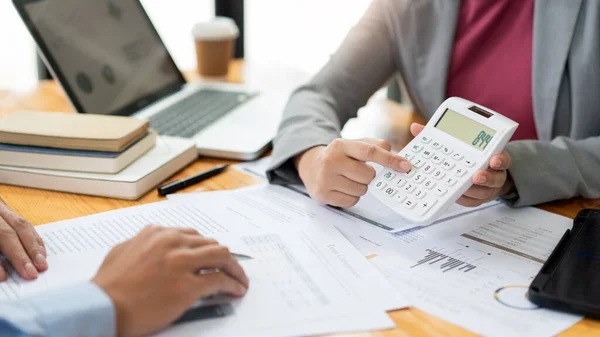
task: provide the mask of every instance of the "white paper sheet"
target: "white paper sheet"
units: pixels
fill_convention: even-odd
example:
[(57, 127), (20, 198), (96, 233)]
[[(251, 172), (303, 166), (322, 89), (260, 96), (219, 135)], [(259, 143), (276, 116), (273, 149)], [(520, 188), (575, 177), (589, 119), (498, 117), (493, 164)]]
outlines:
[[(382, 329), (395, 326), (384, 311), (404, 307), (408, 304), (403, 296), (394, 291), (393, 286), (330, 224), (344, 220), (344, 218), (282, 187), (263, 185), (235, 191), (190, 195), (163, 202), (109, 212), (37, 227), (46, 242), (50, 269), (37, 280), (32, 282), (20, 281), (17, 293), (22, 296), (91, 278), (112, 246), (136, 234), (144, 225), (154, 223), (167, 226), (191, 227), (228, 245), (234, 252), (250, 255), (253, 259), (240, 261), (249, 275), (251, 286), (247, 296), (226, 303), (203, 319), (185, 324), (177, 324), (159, 336), (254, 336), (293, 336)], [(0, 294), (6, 292), (7, 284), (0, 284)]]
[[(222, 217), (223, 221), (247, 222), (249, 226), (259, 226), (274, 230), (289, 229), (303, 227), (313, 235), (325, 238), (330, 237), (338, 246), (343, 244), (345, 250), (356, 261), (363, 259), (368, 262), (361, 253), (354, 248), (351, 243), (346, 240), (338, 240), (342, 236), (334, 227), (350, 225), (354, 221), (360, 221), (346, 215), (334, 212), (328, 207), (319, 205), (309, 198), (300, 196), (295, 192), (283, 187), (264, 184), (215, 194), (199, 193), (169, 195), (169, 200), (194, 205), (201, 205), (215, 219), (223, 214), (230, 214)], [(350, 275), (360, 276), (364, 282), (369, 282), (368, 286), (362, 287), (356, 286), (357, 289), (368, 289), (362, 297), (379, 299), (381, 307), (388, 311), (405, 307), (409, 304), (403, 296), (389, 296), (394, 292), (392, 286), (368, 263), (360, 263), (346, 264), (347, 268), (351, 266), (356, 270), (345, 276), (347, 281), (353, 279)], [(323, 237), (326, 230), (329, 236)]]
[(407, 295), (412, 305), (431, 314), (485, 336), (553, 336), (581, 320), (579, 316), (564, 314), (538, 308), (527, 300), (527, 288), (566, 230), (571, 227), (572, 220), (533, 208), (514, 209), (501, 205), (457, 218), (435, 226), (417, 231), (421, 237), (418, 241), (407, 240), (396, 247), (396, 254), (377, 257), (371, 260), (401, 292)]
[[(346, 209), (340, 208), (337, 210), (345, 213), (362, 220), (375, 227), (387, 232), (394, 233), (401, 232), (415, 228), (417, 226), (411, 223), (400, 216), (368, 192), (367, 194), (361, 197), (359, 201), (355, 206)], [(236, 169), (261, 179), (266, 180), (266, 170), (269, 169), (271, 157), (265, 157), (256, 161), (237, 164), (233, 166)], [(468, 213), (486, 207), (497, 204), (497, 202), (493, 202), (484, 205), (479, 208), (469, 208), (454, 204), (444, 212), (436, 222), (441, 222), (453, 217)], [(304, 195), (308, 196), (305, 186), (299, 185), (288, 185), (286, 187)], [(375, 163), (369, 163), (378, 173), (383, 167)]]

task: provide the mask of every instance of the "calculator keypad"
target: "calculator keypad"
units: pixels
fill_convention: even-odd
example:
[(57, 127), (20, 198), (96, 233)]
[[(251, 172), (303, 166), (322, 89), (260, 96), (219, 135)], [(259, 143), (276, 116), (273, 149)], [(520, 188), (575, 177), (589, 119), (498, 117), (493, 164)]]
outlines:
[(427, 214), (448, 192), (454, 190), (476, 164), (474, 160), (465, 157), (462, 153), (456, 152), (453, 148), (427, 136), (420, 136), (411, 143), (400, 155), (411, 162), (413, 167), (408, 173), (402, 173), (387, 169), (373, 185), (378, 191), (398, 204), (420, 216)]

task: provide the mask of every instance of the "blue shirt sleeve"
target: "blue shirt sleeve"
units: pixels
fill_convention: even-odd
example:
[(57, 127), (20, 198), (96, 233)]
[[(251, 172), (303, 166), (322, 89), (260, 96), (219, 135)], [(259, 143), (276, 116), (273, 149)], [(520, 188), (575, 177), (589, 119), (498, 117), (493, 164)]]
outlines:
[(95, 283), (87, 282), (51, 291), (15, 301), (9, 302), (0, 302), (0, 337), (77, 337), (81, 336), (92, 337), (114, 337), (116, 333), (115, 311), (111, 299)]

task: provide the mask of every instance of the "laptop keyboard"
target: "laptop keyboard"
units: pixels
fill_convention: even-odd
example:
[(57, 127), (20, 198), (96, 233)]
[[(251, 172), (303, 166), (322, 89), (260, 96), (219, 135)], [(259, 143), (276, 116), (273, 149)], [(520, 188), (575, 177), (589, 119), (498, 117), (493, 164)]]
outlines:
[(203, 89), (187, 97), (163, 111), (151, 117), (150, 122), (152, 128), (162, 135), (174, 136), (190, 138), (230, 111), (254, 97), (246, 93)]

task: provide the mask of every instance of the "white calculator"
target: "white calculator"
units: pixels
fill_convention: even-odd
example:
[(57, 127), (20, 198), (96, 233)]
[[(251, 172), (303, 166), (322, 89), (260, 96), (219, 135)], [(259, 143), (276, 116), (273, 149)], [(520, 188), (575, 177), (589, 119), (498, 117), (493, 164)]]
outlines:
[(381, 170), (369, 186), (369, 192), (375, 195), (378, 199), (412, 223), (424, 226), (432, 223), (472, 185), (472, 177), (478, 170), (487, 169), (490, 158), (496, 154), (501, 153), (518, 127), (517, 123), (485, 107), (460, 98), (452, 97), (443, 102), (420, 134), (409, 143), (399, 154), (411, 162), (413, 167), (408, 173), (401, 173), (388, 168)]

